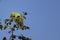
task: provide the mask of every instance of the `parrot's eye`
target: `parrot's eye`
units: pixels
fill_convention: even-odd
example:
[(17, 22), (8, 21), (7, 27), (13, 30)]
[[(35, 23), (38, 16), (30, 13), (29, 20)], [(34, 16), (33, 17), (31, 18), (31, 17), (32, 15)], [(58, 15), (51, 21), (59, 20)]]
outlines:
[(13, 17), (15, 17), (14, 15)]
[(20, 16), (17, 16), (18, 19)]

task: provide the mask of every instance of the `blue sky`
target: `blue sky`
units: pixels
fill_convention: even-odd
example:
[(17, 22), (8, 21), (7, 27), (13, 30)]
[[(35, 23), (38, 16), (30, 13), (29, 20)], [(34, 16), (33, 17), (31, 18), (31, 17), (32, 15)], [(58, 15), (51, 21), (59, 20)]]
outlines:
[[(17, 30), (19, 31), (14, 32), (15, 34), (20, 35), (21, 33), (28, 37), (31, 37), (32, 39), (33, 40), (60, 40), (60, 1), (58, 0), (2, 0), (0, 3), (0, 19), (2, 19), (2, 22), (5, 18), (9, 18), (10, 13), (14, 11), (22, 13), (23, 11), (27, 11), (28, 13), (26, 21), (25, 19), (25, 24), (29, 26), (30, 28), (30, 30), (23, 31)], [(4, 31), (5, 30), (1, 31), (0, 32), (0, 39), (2, 40), (1, 37), (2, 39), (4, 35), (5, 36), (9, 38), (9, 34), (8, 33), (7, 34), (8, 30)], [(16, 38), (16, 40), (17, 40), (17, 39)]]

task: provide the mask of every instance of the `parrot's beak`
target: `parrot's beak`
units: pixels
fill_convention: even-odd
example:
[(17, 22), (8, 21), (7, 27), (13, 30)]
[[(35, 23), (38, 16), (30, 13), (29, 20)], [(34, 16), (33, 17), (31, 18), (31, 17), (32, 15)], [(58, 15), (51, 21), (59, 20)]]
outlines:
[(13, 18), (11, 15), (10, 18)]
[(11, 19), (14, 19), (14, 17), (10, 16)]
[(14, 18), (10, 16), (11, 20), (12, 19)]

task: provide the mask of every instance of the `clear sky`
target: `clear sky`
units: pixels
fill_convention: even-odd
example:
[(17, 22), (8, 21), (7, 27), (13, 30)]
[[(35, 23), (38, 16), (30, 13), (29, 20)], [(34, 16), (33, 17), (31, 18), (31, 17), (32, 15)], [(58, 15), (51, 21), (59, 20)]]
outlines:
[[(27, 11), (28, 13), (27, 19), (25, 20), (25, 24), (29, 26), (30, 28), (30, 30), (22, 31), (19, 30), (15, 32), (15, 34), (20, 35), (21, 33), (28, 37), (31, 37), (32, 39), (33, 40), (60, 40), (60, 0), (2, 0), (0, 3), (0, 19), (4, 20), (5, 18), (9, 18), (10, 13), (14, 11), (22, 13), (23, 11)], [(1, 37), (2, 39), (4, 35), (5, 36), (9, 38), (9, 34), (8, 33), (7, 34), (8, 30), (4, 31), (5, 30), (1, 31), (0, 32), (0, 40), (2, 40)], [(16, 40), (17, 40), (17, 39), (16, 38)]]

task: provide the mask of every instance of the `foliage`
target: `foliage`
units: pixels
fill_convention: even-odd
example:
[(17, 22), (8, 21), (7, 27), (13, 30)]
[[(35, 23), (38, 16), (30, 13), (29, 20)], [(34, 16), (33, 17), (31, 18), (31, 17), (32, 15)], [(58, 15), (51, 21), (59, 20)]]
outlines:
[[(26, 19), (27, 12), (23, 12), (24, 14), (20, 16), (19, 17), (16, 13), (17, 16), (15, 18), (15, 14), (12, 18), (11, 14), (9, 19), (5, 19), (5, 23), (4, 21), (5, 25), (2, 25), (1, 20), (0, 23), (0, 29), (2, 30), (6, 30), (6, 28), (10, 29), (10, 31), (8, 33), (10, 34), (11, 32), (11, 35), (9, 39), (9, 40), (13, 40), (17, 38), (15, 37), (18, 37), (18, 39), (23, 40), (31, 40), (33, 39), (23, 36), (23, 34), (19, 36), (13, 34), (14, 32), (15, 30), (16, 32), (16, 28), (18, 30), (22, 29), (20, 30), (25, 30), (30, 29), (28, 26), (24, 25), (23, 20)], [(5, 38), (4, 36), (2, 40), (7, 40), (6, 36)], [(16, 23), (12, 26), (14, 27), (8, 25), (12, 25), (13, 22), (14, 22)], [(25, 19), (20, 18), (23, 17)]]

